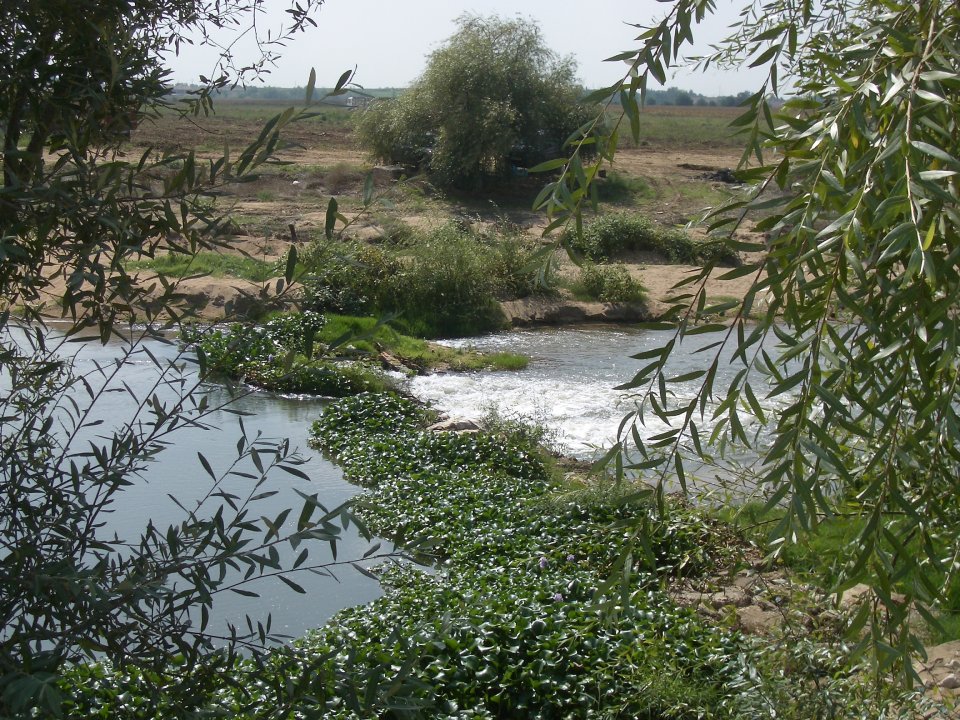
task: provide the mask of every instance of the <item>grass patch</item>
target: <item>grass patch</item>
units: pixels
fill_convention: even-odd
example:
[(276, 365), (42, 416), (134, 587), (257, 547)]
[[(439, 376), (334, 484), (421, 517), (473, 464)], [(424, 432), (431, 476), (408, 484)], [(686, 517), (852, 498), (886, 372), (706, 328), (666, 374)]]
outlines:
[(736, 197), (736, 193), (716, 186), (708, 182), (696, 182), (692, 183), (678, 183), (673, 188), (688, 205), (695, 204), (701, 208), (709, 208), (722, 206), (728, 203)]
[(599, 265), (587, 264), (582, 267), (577, 281), (572, 289), (578, 299), (594, 300), (607, 303), (630, 303), (643, 301), (646, 295), (646, 290), (639, 281), (631, 277), (627, 269), (624, 265), (618, 263), (611, 265)]
[(153, 258), (127, 262), (128, 270), (149, 270), (163, 276), (179, 278), (196, 275), (207, 275), (217, 278), (232, 277), (257, 282), (264, 282), (282, 274), (274, 262), (268, 262), (240, 255), (225, 254), (208, 251), (203, 251), (193, 255), (170, 253)]
[[(742, 151), (743, 139), (729, 123), (744, 111), (738, 107), (698, 107), (648, 106), (641, 113), (639, 144), (666, 147), (681, 147), (688, 148), (692, 146), (725, 147)], [(632, 138), (627, 137), (625, 141), (633, 145)], [(619, 108), (615, 108), (614, 116), (619, 115)], [(629, 136), (629, 132), (622, 135)]]
[(328, 344), (343, 336), (350, 334), (356, 336), (348, 342), (348, 348), (373, 356), (385, 351), (405, 363), (427, 369), (442, 369), (447, 368), (460, 371), (489, 369), (496, 370), (523, 370), (530, 360), (525, 356), (515, 353), (502, 352), (494, 353), (481, 353), (474, 350), (450, 348), (403, 334), (388, 325), (380, 324), (373, 318), (327, 314), (325, 325), (318, 334), (318, 340)]
[(656, 192), (643, 178), (630, 176), (615, 170), (611, 170), (606, 177), (595, 181), (597, 199), (601, 201), (619, 205), (628, 205), (642, 199), (651, 199), (656, 197)]

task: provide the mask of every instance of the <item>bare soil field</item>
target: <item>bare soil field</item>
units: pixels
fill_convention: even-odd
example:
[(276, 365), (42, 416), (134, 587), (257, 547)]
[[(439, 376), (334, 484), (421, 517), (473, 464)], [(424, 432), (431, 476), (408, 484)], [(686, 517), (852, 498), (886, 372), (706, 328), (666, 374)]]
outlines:
[[(292, 241), (304, 242), (321, 237), (328, 203), (335, 196), (342, 214), (354, 220), (344, 235), (364, 240), (410, 229), (423, 230), (452, 220), (480, 224), (507, 221), (540, 238), (548, 219), (529, 209), (545, 178), (532, 177), (488, 189), (482, 196), (443, 195), (419, 179), (398, 183), (386, 173), (377, 174), (377, 196), (386, 201), (363, 213), (361, 198), (364, 180), (373, 164), (352, 136), (352, 115), (343, 109), (319, 110), (319, 117), (292, 124), (284, 131), (280, 162), (261, 168), (256, 180), (232, 186), (220, 203), (232, 218), (236, 233), (228, 242), (233, 250), (270, 262), (285, 256)], [(700, 216), (706, 210), (742, 192), (725, 171), (736, 167), (742, 149), (726, 125), (738, 114), (738, 108), (652, 107), (645, 112), (640, 144), (621, 147), (605, 181), (629, 186), (626, 196), (601, 205), (600, 211), (638, 211), (665, 227), (680, 227)], [(171, 114), (141, 122), (125, 152), (132, 157), (150, 146), (172, 151), (195, 150), (199, 156), (218, 156), (228, 145), (234, 158), (260, 132), (265, 122), (284, 107), (272, 103), (234, 102), (219, 104), (217, 115), (180, 119)], [(618, 257), (648, 290), (647, 317), (661, 314), (673, 286), (698, 268), (664, 264), (652, 256)], [(247, 293), (258, 293), (262, 285), (231, 277), (191, 279), (185, 289), (200, 315), (212, 320), (222, 317), (225, 304)], [(750, 276), (727, 282), (711, 280), (707, 288), (711, 296), (741, 296), (751, 282)], [(537, 310), (514, 303), (508, 313), (517, 322), (537, 320)], [(577, 268), (562, 252), (559, 258), (560, 274), (573, 274)]]

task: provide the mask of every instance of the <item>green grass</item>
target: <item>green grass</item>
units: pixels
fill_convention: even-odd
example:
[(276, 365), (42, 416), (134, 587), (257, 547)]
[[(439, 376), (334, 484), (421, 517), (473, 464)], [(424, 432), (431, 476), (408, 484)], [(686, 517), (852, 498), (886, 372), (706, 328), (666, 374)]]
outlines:
[(737, 266), (741, 263), (736, 253), (723, 245), (697, 241), (682, 229), (661, 227), (642, 214), (617, 212), (600, 215), (585, 224), (581, 233), (567, 232), (565, 240), (574, 251), (595, 262), (601, 262), (621, 256), (624, 252), (643, 251), (659, 254), (663, 262), (677, 264), (704, 264), (712, 260), (721, 265)]
[(611, 170), (606, 177), (596, 181), (597, 196), (600, 201), (618, 205), (630, 205), (639, 200), (649, 200), (657, 197), (656, 191), (643, 178), (630, 176), (615, 170)]
[(577, 298), (582, 300), (597, 301), (609, 303), (626, 303), (641, 302), (645, 299), (646, 293), (645, 289), (641, 283), (630, 276), (625, 266), (621, 264), (603, 265), (585, 264), (581, 269), (578, 279), (571, 288)]
[(695, 183), (679, 183), (674, 188), (680, 197), (687, 203), (697, 203), (704, 208), (711, 207), (717, 207), (728, 203), (736, 198), (737, 193), (723, 188), (719, 188), (708, 182), (699, 182)]
[(178, 253), (173, 253), (150, 259), (134, 261), (127, 264), (128, 270), (149, 270), (164, 276), (177, 278), (196, 275), (207, 275), (217, 278), (232, 277), (257, 282), (263, 282), (279, 275), (275, 263), (263, 261), (239, 255), (230, 255), (204, 251), (192, 256)]
[[(299, 108), (303, 106), (303, 95), (286, 99), (219, 99), (215, 100), (213, 116), (222, 120), (265, 122), (275, 115), (291, 107)], [(353, 113), (350, 109), (319, 105), (314, 107), (317, 116), (301, 121), (334, 126), (344, 126), (352, 123)], [(174, 110), (163, 110), (162, 115), (176, 116)], [(315, 100), (320, 97), (319, 91), (314, 96)]]
[[(640, 114), (640, 144), (647, 144), (656, 146), (695, 147), (699, 145), (714, 147), (726, 147), (743, 149), (743, 137), (735, 134), (729, 123), (743, 112), (743, 108), (708, 107), (648, 106)], [(630, 133), (623, 131), (622, 136), (627, 137)]]
[(404, 362), (427, 369), (447, 368), (460, 371), (488, 369), (501, 370), (522, 370), (528, 365), (528, 358), (522, 355), (505, 352), (486, 354), (471, 350), (449, 348), (405, 335), (384, 324), (379, 324), (374, 318), (327, 314), (326, 323), (316, 336), (318, 341), (329, 344), (348, 334), (355, 336), (347, 342), (347, 346), (361, 353), (375, 355), (384, 351)]

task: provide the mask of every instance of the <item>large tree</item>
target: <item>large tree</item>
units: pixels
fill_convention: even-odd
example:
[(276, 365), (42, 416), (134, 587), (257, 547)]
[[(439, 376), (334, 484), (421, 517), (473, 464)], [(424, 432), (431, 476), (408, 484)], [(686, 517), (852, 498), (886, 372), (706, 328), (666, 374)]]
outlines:
[[(920, 647), (909, 627), (914, 610), (925, 616), (944, 606), (960, 565), (960, 273), (960, 213), (957, 184), (960, 171), (960, 6), (956, 2), (884, 0), (767, 1), (747, 3), (727, 40), (699, 64), (767, 68), (767, 75), (733, 124), (744, 132), (743, 176), (755, 183), (749, 196), (710, 214), (709, 231), (753, 259), (724, 277), (752, 275), (753, 286), (742, 300), (710, 301), (704, 287), (711, 268), (683, 282), (669, 324), (675, 333), (665, 346), (638, 356), (648, 364), (624, 386), (637, 392), (637, 410), (624, 419), (622, 440), (609, 456), (619, 467), (653, 475), (660, 490), (673, 481), (685, 487), (694, 475), (687, 459), (710, 460), (714, 453), (746, 447), (757, 454), (747, 471), (770, 506), (785, 511), (773, 534), (782, 546), (798, 539), (825, 518), (848, 517), (858, 529), (834, 575), (836, 591), (864, 581), (875, 591), (850, 633), (874, 649), (878, 669), (910, 673), (909, 654)], [(638, 48), (612, 58), (629, 64), (628, 74), (596, 97), (619, 95), (634, 139), (643, 123), (642, 102), (649, 79), (663, 82), (715, 8), (713, 0), (677, 0), (661, 22), (641, 29)], [(575, 219), (600, 163), (585, 167), (575, 154), (563, 175), (540, 199), (558, 226)], [(724, 333), (698, 371), (677, 376), (669, 371), (669, 360), (688, 337), (710, 330)], [(644, 417), (655, 417), (673, 428), (649, 438), (643, 431)], [(718, 382), (719, 365), (731, 361), (738, 369), (731, 384)], [(613, 133), (601, 145), (604, 159), (613, 158), (618, 137)], [(723, 311), (734, 319), (728, 326), (709, 324)], [(790, 99), (776, 110), (767, 99), (777, 93)], [(761, 243), (740, 231), (751, 228), (766, 235)]]
[(458, 30), (445, 45), (431, 54), (424, 74), (398, 99), (375, 103), (362, 118), (359, 128), (361, 140), (378, 159), (424, 168), (439, 185), (475, 187), (487, 175), (505, 175), (514, 166), (531, 167), (547, 159), (559, 156), (568, 137), (590, 118), (590, 112), (578, 102), (579, 89), (575, 79), (575, 67), (571, 58), (560, 58), (547, 47), (537, 25), (530, 20), (466, 15), (458, 19)]

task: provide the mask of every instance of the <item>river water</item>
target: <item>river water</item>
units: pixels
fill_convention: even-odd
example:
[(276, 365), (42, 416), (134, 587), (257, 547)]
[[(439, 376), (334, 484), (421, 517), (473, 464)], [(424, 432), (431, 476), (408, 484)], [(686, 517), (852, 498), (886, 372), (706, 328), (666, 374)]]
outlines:
[[(628, 356), (662, 345), (670, 334), (615, 327), (591, 327), (521, 330), (449, 343), (485, 350), (509, 350), (530, 356), (529, 368), (519, 372), (486, 372), (430, 375), (410, 379), (409, 389), (417, 396), (456, 416), (480, 418), (493, 407), (501, 416), (530, 418), (550, 428), (563, 452), (588, 459), (613, 440), (623, 415), (634, 406), (630, 395), (612, 388), (629, 380), (642, 364)], [(178, 432), (139, 482), (118, 495), (107, 520), (109, 530), (126, 539), (136, 539), (149, 520), (162, 529), (184, 516), (171, 497), (186, 505), (206, 492), (211, 482), (197, 456), (202, 453), (216, 472), (229, 466), (237, 456), (237, 441), (241, 434), (240, 419), (230, 412), (220, 411), (208, 418), (209, 431), (186, 430)], [(286, 507), (298, 508), (301, 501), (296, 491), (317, 495), (329, 508), (351, 499), (359, 489), (345, 482), (338, 468), (307, 447), (309, 424), (323, 412), (325, 401), (308, 397), (287, 397), (211, 384), (202, 388), (213, 406), (235, 397), (230, 409), (248, 414), (241, 420), (249, 438), (261, 431), (266, 438), (287, 439), (310, 457), (301, 468), (310, 478), (310, 483), (284, 473), (274, 473), (278, 494), (259, 510), (268, 516)], [(229, 593), (217, 597), (213, 623), (229, 622), (242, 626), (245, 613), (258, 618), (270, 611), (275, 632), (296, 636), (327, 621), (338, 609), (371, 601), (381, 593), (377, 582), (348, 567), (335, 571), (336, 578), (300, 573), (294, 577), (308, 592), (298, 595), (273, 578), (250, 587), (261, 595), (251, 599)], [(150, 389), (158, 374), (157, 365), (144, 353), (126, 360), (111, 383), (116, 389), (125, 383), (139, 393)], [(123, 350), (119, 344), (84, 343), (76, 358), (76, 371), (90, 375), (95, 385), (102, 374), (97, 368), (110, 367)], [(97, 415), (108, 426), (130, 420), (130, 401), (126, 392), (113, 392), (98, 400)], [(360, 558), (372, 545), (348, 529), (338, 546), (338, 559)], [(146, 345), (162, 364), (176, 358), (176, 345), (150, 342)], [(701, 357), (686, 353), (672, 362), (676, 374), (697, 367)], [(696, 390), (693, 384), (673, 386), (679, 398)], [(645, 431), (648, 436), (665, 428), (649, 421)], [(700, 345), (715, 341), (717, 337), (703, 336), (697, 340)], [(314, 547), (312, 556), (324, 547)], [(186, 379), (196, 378), (187, 370)]]
[[(481, 418), (492, 410), (505, 417), (524, 417), (545, 425), (555, 432), (560, 451), (587, 460), (615, 442), (617, 429), (624, 415), (635, 407), (634, 394), (613, 388), (629, 381), (649, 360), (633, 360), (630, 356), (662, 346), (673, 334), (668, 331), (645, 331), (616, 326), (594, 326), (526, 329), (444, 343), (453, 346), (470, 346), (482, 351), (512, 351), (530, 356), (529, 368), (520, 372), (486, 372), (430, 375), (414, 378), (409, 385), (417, 396), (458, 417)], [(719, 340), (721, 334), (714, 333), (691, 338), (688, 352), (676, 352), (670, 363), (670, 374), (677, 375), (702, 367), (705, 356), (692, 354), (695, 349)], [(698, 381), (670, 386), (679, 400), (689, 399), (699, 386)], [(664, 431), (667, 427), (648, 414), (644, 434), (648, 436)], [(720, 383), (734, 373), (721, 371), (718, 375)]]
[[(184, 519), (184, 512), (172, 498), (189, 508), (210, 489), (212, 481), (197, 456), (201, 452), (217, 474), (231, 466), (238, 456), (237, 441), (242, 436), (240, 411), (246, 436), (252, 441), (259, 432), (266, 439), (287, 439), (307, 457), (307, 463), (298, 467), (310, 477), (310, 482), (276, 470), (265, 490), (278, 490), (276, 495), (256, 504), (257, 513), (273, 517), (284, 508), (294, 507), (288, 527), (295, 521), (303, 502), (297, 491), (316, 495), (325, 506), (331, 509), (351, 499), (359, 490), (344, 480), (340, 469), (307, 446), (309, 425), (322, 414), (326, 401), (309, 397), (286, 397), (240, 388), (213, 384), (200, 386), (212, 407), (230, 401), (229, 410), (218, 410), (205, 419), (210, 429), (183, 428), (168, 438), (170, 443), (134, 484), (120, 492), (104, 518), (106, 535), (116, 533), (122, 540), (136, 540), (150, 520), (161, 530)], [(274, 578), (259, 581), (246, 588), (260, 594), (259, 599), (228, 592), (217, 595), (211, 615), (211, 630), (221, 630), (226, 622), (245, 628), (244, 615), (264, 621), (269, 611), (274, 633), (296, 636), (322, 624), (341, 608), (371, 601), (380, 595), (379, 583), (347, 565), (332, 570), (332, 576), (301, 572), (290, 576), (307, 591), (299, 595)], [(91, 439), (132, 420), (133, 408), (128, 393), (116, 390), (126, 385), (139, 395), (150, 394), (162, 367), (178, 357), (176, 345), (147, 340), (145, 346), (157, 360), (157, 364), (144, 351), (126, 359), (108, 384), (114, 390), (99, 397), (91, 420), (104, 422), (86, 431)], [(95, 341), (82, 344), (75, 357), (74, 372), (85, 375), (95, 389), (105, 385), (104, 374), (111, 374), (125, 348), (121, 342), (104, 346)], [(337, 549), (337, 560), (359, 559), (377, 542), (364, 540), (352, 527), (342, 533)], [(326, 542), (311, 543), (310, 562), (328, 562), (333, 558)], [(227, 489), (242, 497), (248, 492), (251, 481), (235, 477)], [(163, 399), (173, 398), (174, 390), (161, 388), (156, 391)], [(197, 376), (186, 366), (185, 382), (195, 382)], [(216, 504), (205, 508), (206, 517), (216, 512)], [(241, 469), (255, 473), (251, 462)]]

